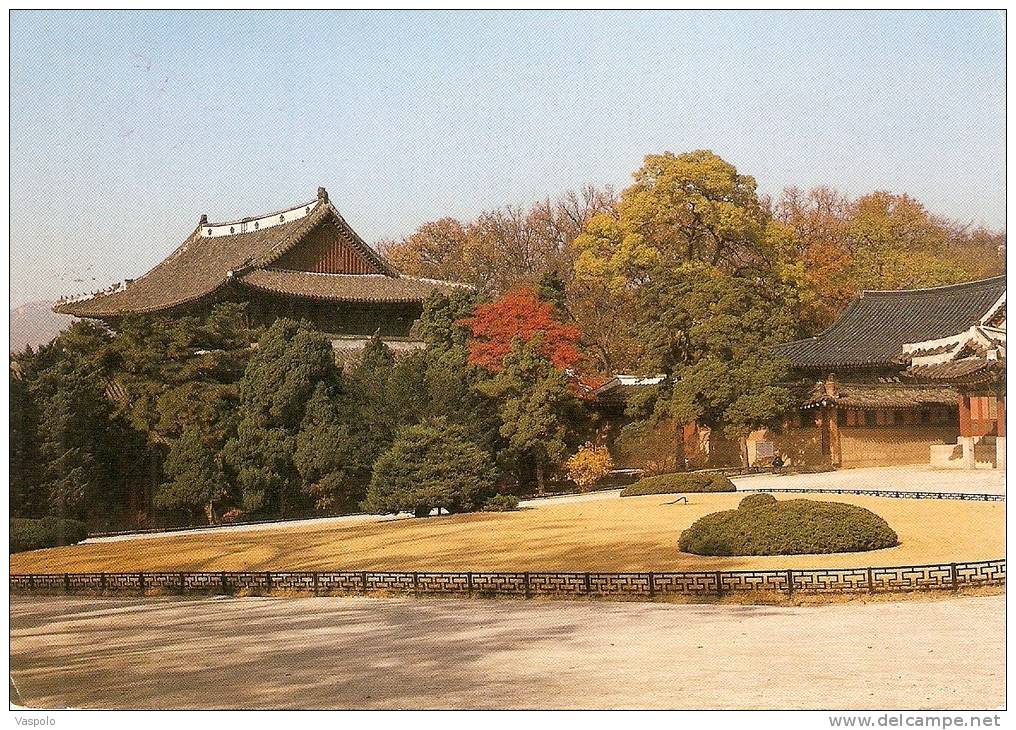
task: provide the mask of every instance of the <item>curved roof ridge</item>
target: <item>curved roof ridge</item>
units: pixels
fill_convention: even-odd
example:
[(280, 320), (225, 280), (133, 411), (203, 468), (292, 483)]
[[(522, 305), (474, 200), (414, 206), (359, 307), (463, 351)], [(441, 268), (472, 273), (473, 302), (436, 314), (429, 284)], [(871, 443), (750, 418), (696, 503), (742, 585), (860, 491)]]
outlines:
[(231, 220), (219, 221), (208, 221), (207, 218), (203, 218), (198, 227), (216, 227), (234, 225), (238, 225), (242, 223), (248, 223), (258, 220), (286, 214), (311, 206), (315, 205), (319, 202), (317, 198), (309, 201), (270, 212), (247, 216)]
[(1005, 273), (997, 276), (963, 282), (932, 287), (927, 287), (907, 289), (887, 289), (889, 290), (866, 289), (861, 291), (858, 296), (862, 297), (866, 295), (909, 295), (927, 293), (935, 293), (950, 289), (974, 288), (979, 285), (988, 285), (1000, 281), (1004, 282), (1006, 278)]
[(450, 285), (456, 287), (472, 290), (477, 289), (474, 285), (464, 282), (439, 279), (427, 277), (414, 276), (400, 273), (398, 277), (410, 280), (430, 284)]
[[(260, 270), (273, 272), (304, 274), (319, 277), (375, 277), (394, 278), (382, 273), (361, 273), (339, 272), (321, 272), (270, 266), (256, 267)], [(396, 278), (407, 278), (405, 277), (393, 277)]]

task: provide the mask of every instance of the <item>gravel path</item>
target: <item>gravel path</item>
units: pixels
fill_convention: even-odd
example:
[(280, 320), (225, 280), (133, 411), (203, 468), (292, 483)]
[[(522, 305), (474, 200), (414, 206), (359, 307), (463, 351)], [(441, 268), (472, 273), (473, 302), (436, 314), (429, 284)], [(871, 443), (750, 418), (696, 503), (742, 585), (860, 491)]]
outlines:
[(894, 709), (993, 708), (1004, 704), (1004, 595), (797, 607), (444, 599), (292, 598), (118, 600), (14, 597), (11, 609), (11, 696), (32, 707), (137, 708), (730, 708)]
[(1005, 470), (948, 470), (917, 466), (905, 467), (877, 467), (841, 470), (814, 474), (781, 475), (763, 474), (733, 478), (734, 483), (739, 488), (864, 489), (1005, 494)]

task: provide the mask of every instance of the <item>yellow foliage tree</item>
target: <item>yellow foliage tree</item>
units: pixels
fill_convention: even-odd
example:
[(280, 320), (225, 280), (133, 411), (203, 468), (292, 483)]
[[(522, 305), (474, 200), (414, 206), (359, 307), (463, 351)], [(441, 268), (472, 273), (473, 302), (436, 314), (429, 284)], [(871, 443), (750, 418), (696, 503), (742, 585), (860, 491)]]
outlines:
[(754, 177), (739, 174), (735, 167), (709, 150), (699, 150), (682, 154), (666, 153), (646, 156), (642, 167), (634, 173), (634, 184), (623, 191), (615, 214), (603, 213), (590, 219), (583, 233), (572, 242), (575, 277), (581, 280), (597, 280), (614, 295), (640, 283), (640, 274), (663, 263), (670, 266), (693, 260), (735, 268), (757, 261), (766, 254), (766, 230), (769, 214), (758, 198)]
[(609, 473), (615, 464), (606, 446), (595, 446), (587, 443), (578, 450), (567, 462), (567, 473), (569, 478), (578, 485), (581, 491), (587, 491), (590, 487)]

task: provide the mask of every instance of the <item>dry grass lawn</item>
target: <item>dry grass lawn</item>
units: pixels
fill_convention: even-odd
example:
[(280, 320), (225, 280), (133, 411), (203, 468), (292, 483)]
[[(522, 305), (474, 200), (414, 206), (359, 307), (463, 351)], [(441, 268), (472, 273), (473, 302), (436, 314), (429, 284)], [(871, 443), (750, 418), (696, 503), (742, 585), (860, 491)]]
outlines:
[(744, 494), (692, 494), (687, 505), (668, 503), (676, 498), (672, 495), (604, 499), (543, 505), (513, 513), (487, 513), (350, 525), (300, 525), (285, 529), (177, 536), (80, 545), (11, 555), (10, 572), (265, 570), (309, 570), (638, 571), (672, 571), (725, 569), (851, 567), (941, 563), (995, 559), (1005, 556), (1005, 503), (895, 499), (858, 496), (810, 494), (809, 499), (841, 501), (865, 507), (884, 517), (900, 536), (899, 547), (871, 552), (828, 555), (710, 558), (681, 553), (677, 547), (679, 532), (700, 516), (717, 510), (734, 508)]

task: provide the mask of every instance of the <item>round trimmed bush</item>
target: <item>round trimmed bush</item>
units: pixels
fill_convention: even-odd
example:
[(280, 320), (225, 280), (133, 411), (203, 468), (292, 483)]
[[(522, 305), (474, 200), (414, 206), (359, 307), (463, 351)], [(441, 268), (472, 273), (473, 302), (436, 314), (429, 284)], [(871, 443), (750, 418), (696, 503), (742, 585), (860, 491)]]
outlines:
[(724, 475), (714, 472), (679, 472), (644, 478), (624, 489), (621, 494), (622, 497), (661, 494), (723, 492), (732, 492), (737, 490), (732, 482)]
[(681, 533), (679, 546), (682, 551), (699, 555), (722, 556), (818, 554), (867, 551), (891, 547), (898, 544), (898, 536), (884, 519), (867, 509), (850, 504), (799, 499), (778, 501), (770, 495), (759, 494), (746, 497), (737, 509), (717, 512), (702, 517)]
[(772, 494), (766, 493), (756, 493), (743, 498), (739, 504), (738, 509), (750, 509), (760, 507), (764, 507), (776, 504), (777, 500)]

